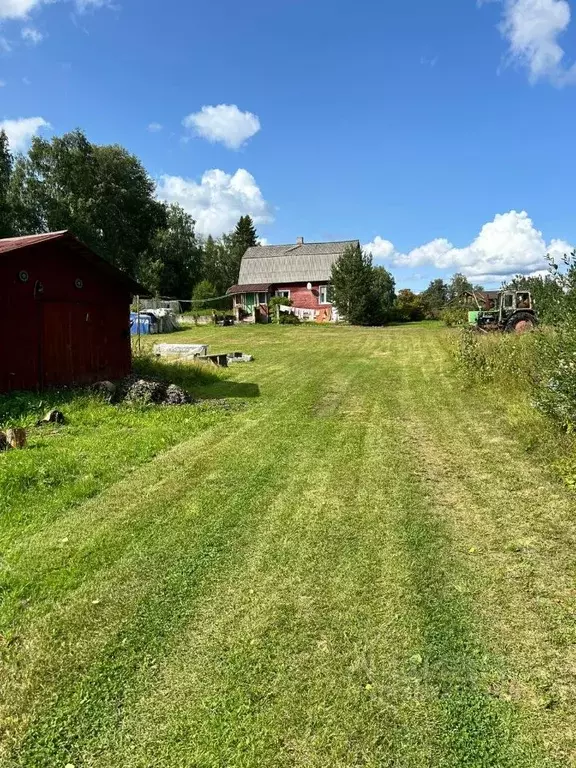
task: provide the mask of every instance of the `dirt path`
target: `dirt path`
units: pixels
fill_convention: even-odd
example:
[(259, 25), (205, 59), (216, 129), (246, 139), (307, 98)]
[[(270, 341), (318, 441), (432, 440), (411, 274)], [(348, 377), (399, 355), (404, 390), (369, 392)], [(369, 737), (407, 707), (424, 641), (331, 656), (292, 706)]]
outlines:
[(10, 563), (24, 583), (34, 583), (34, 601), (14, 621), (15, 641), (4, 654), (3, 705), (6, 765), (129, 768), (153, 766), (301, 767), (576, 766), (574, 577), (575, 497), (517, 441), (502, 405), (488, 394), (471, 395), (450, 372), (441, 333), (434, 329), (413, 327), (384, 330), (274, 328), (201, 330), (204, 338), (256, 353), (256, 363), (231, 371), (234, 380), (259, 384), (260, 397), (226, 423), (184, 441), (86, 503), (71, 508), (40, 532), (14, 540)]

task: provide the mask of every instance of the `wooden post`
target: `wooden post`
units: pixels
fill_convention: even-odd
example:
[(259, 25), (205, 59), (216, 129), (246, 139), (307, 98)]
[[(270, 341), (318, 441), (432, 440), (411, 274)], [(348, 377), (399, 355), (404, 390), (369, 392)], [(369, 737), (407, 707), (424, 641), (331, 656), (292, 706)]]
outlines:
[(137, 346), (138, 354), (141, 354), (141, 336), (140, 313), (140, 297), (139, 295), (136, 297), (137, 301)]

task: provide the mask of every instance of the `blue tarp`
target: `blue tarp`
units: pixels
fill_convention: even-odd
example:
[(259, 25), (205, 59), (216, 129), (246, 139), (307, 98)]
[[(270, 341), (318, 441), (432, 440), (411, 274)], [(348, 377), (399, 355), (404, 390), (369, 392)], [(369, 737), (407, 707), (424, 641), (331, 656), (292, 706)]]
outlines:
[(138, 318), (138, 314), (134, 312), (130, 314), (131, 334), (136, 336), (140, 332), (141, 335), (147, 335), (151, 333), (152, 327), (152, 322), (150, 316), (141, 314)]

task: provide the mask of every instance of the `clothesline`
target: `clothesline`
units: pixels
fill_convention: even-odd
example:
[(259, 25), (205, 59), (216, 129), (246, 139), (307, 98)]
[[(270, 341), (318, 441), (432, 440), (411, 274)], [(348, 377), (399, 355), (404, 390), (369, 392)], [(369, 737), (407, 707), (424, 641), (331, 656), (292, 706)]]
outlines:
[[(231, 298), (226, 294), (221, 296), (207, 299), (196, 300), (186, 299), (182, 299), (171, 297), (161, 297), (163, 296), (154, 297), (154, 300), (169, 302), (176, 301), (180, 303), (201, 304), (219, 301), (225, 298)], [(140, 300), (139, 295), (136, 299)]]

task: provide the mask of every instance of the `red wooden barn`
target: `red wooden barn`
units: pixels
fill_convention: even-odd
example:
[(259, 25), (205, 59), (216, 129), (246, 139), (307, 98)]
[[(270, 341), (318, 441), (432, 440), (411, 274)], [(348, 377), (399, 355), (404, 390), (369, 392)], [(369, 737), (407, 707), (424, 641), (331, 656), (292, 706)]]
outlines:
[(54, 386), (82, 385), (105, 379), (116, 379), (127, 375), (131, 370), (130, 312), (131, 295), (145, 292), (136, 282), (97, 255), (67, 231), (0, 240), (0, 392), (16, 390), (34, 390)]

